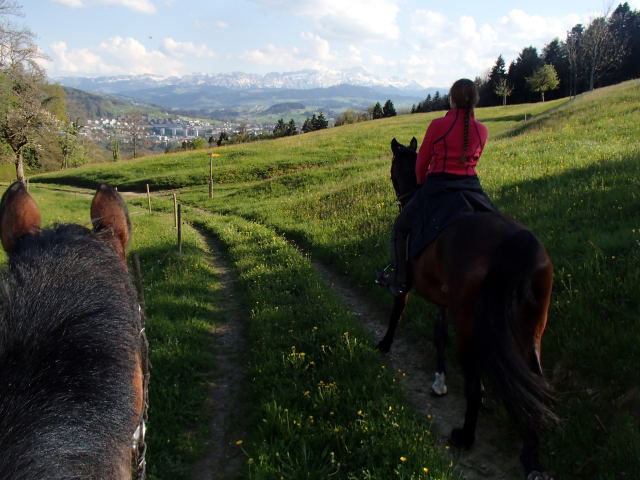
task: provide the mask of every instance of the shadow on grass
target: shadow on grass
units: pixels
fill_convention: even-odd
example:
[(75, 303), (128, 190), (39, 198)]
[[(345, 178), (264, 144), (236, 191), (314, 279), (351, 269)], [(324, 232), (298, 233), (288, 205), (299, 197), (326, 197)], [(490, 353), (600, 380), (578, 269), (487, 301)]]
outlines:
[(558, 409), (565, 420), (546, 440), (558, 456), (550, 461), (562, 478), (577, 478), (586, 471), (594, 478), (630, 478), (640, 470), (640, 395), (637, 391), (640, 375), (637, 367), (640, 362), (640, 328), (637, 313), (640, 309), (640, 236), (638, 220), (640, 216), (640, 159), (638, 154), (600, 162), (587, 168), (572, 170), (560, 175), (506, 186), (497, 193), (495, 200), (502, 210), (528, 225), (546, 246), (555, 265), (555, 282), (548, 328), (543, 341), (543, 348), (547, 366), (552, 366), (551, 378), (558, 391)]

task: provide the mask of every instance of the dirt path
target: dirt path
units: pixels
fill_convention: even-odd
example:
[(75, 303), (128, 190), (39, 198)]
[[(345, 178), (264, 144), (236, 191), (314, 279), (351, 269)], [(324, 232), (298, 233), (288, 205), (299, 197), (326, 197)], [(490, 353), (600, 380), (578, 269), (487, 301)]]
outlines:
[(209, 248), (211, 254), (209, 260), (221, 280), (225, 299), (225, 324), (213, 329), (213, 347), (216, 369), (211, 380), (210, 406), (212, 411), (212, 417), (210, 425), (210, 446), (205, 457), (194, 465), (191, 480), (230, 480), (235, 479), (247, 459), (234, 442), (245, 437), (245, 426), (242, 394), (246, 389), (245, 353), (246, 355), (245, 315), (235, 295), (235, 281), (229, 268), (225, 263), (215, 240), (194, 227), (197, 233)]
[[(386, 361), (396, 374), (405, 390), (408, 402), (420, 413), (430, 417), (437, 432), (441, 435), (441, 444), (444, 451), (456, 458), (457, 470), (465, 480), (522, 480), (523, 474), (518, 458), (520, 443), (508, 445), (504, 435), (499, 432), (505, 430), (494, 424), (481, 412), (478, 426), (476, 443), (471, 450), (460, 453), (447, 448), (447, 438), (453, 428), (461, 426), (464, 417), (465, 403), (461, 376), (452, 366), (448, 366), (449, 374), (448, 379), (449, 393), (444, 397), (436, 398), (431, 395), (430, 390), (435, 362), (435, 351), (431, 343), (426, 341), (418, 348), (397, 334), (390, 353), (386, 355)], [(312, 262), (316, 271), (326, 279), (348, 307), (360, 320), (376, 341), (382, 338), (386, 330), (389, 312), (380, 309), (367, 300), (363, 293), (354, 288), (344, 279), (317, 262)]]

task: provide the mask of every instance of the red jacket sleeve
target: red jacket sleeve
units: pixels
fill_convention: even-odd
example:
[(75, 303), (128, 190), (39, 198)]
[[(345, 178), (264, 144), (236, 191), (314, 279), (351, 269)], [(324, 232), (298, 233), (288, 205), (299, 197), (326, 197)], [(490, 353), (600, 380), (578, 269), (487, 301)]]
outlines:
[(433, 154), (432, 150), (433, 146), (434, 134), (433, 132), (435, 129), (433, 120), (426, 131), (425, 136), (418, 153), (415, 170), (417, 182), (420, 186), (424, 183), (424, 179), (426, 174)]

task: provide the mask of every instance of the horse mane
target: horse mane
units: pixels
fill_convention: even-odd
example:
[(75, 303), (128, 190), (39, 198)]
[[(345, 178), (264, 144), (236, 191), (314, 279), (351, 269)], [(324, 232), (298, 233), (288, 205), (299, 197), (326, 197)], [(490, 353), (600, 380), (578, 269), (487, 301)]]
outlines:
[(113, 459), (115, 454), (131, 443), (131, 427), (135, 414), (131, 406), (135, 395), (132, 381), (121, 381), (129, 376), (139, 347), (140, 320), (134, 287), (117, 254), (88, 229), (75, 225), (61, 225), (36, 235), (30, 234), (21, 238), (10, 256), (7, 270), (0, 281), (0, 439), (0, 479), (115, 478)]

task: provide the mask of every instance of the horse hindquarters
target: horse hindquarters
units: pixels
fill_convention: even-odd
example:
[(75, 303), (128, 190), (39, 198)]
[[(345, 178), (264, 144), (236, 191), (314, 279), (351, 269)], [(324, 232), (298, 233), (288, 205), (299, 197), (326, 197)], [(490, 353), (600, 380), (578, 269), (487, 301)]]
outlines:
[(521, 230), (506, 238), (496, 251), (479, 295), (479, 304), (474, 321), (475, 352), (481, 362), (482, 369), (486, 372), (501, 395), (506, 407), (522, 429), (525, 440), (521, 460), (527, 473), (543, 469), (538, 460), (536, 431), (540, 425), (557, 418), (551, 408), (553, 401), (549, 386), (543, 378), (539, 360), (540, 341), (546, 322), (551, 284), (551, 264), (543, 248), (533, 234), (527, 230)]

